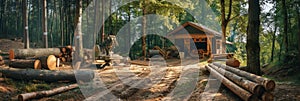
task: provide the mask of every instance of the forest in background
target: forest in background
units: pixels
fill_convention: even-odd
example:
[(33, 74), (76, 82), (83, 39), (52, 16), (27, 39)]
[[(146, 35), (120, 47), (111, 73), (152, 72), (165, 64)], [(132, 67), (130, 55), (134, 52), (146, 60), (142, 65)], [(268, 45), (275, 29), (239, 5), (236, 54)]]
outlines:
[[(227, 36), (226, 40), (233, 42), (236, 48), (235, 53), (235, 57), (241, 61), (243, 65), (246, 65), (247, 58), (246, 53), (246, 44), (248, 20), (248, 1), (244, 0), (187, 0), (186, 2), (176, 3), (181, 5), (173, 5), (172, 2), (178, 2), (178, 0), (162, 1), (151, 0), (149, 6), (149, 10), (148, 14), (156, 14), (166, 16), (168, 17), (165, 19), (161, 19), (161, 21), (165, 21), (160, 30), (155, 29), (156, 33), (165, 33), (175, 28), (179, 25), (187, 21), (190, 21), (200, 23), (214, 30), (221, 32)], [(260, 64), (262, 65), (267, 64), (272, 62), (278, 64), (296, 64), (299, 59), (296, 58), (299, 56), (300, 25), (299, 8), (300, 5), (298, 0), (260, 0), (260, 26), (259, 33), (260, 55)], [(124, 26), (128, 22), (143, 15), (143, 6), (141, 2), (135, 1), (128, 4), (129, 0), (123, 0), (95, 1), (99, 3), (94, 3), (90, 0), (82, 0), (83, 15), (82, 23), (87, 23), (82, 25), (83, 35), (89, 35), (86, 33), (95, 33), (98, 37), (97, 42), (101, 41), (101, 30), (95, 31), (89, 29), (94, 26), (90, 26), (94, 21), (102, 23), (102, 19), (96, 19), (90, 15), (104, 16), (106, 18), (105, 23), (104, 31), (105, 35), (118, 33)], [(43, 0), (1, 0), (0, 3), (0, 26), (1, 38), (6, 38), (23, 37), (23, 22), (24, 1), (27, 1), (27, 7), (29, 29), (30, 47), (34, 48), (43, 47), (43, 41), (42, 14), (43, 8), (42, 6)], [(76, 3), (81, 0), (45, 0), (47, 7), (47, 24), (49, 47), (63, 46), (73, 44), (74, 32), (76, 28), (76, 8), (78, 7)], [(142, 32), (134, 29), (141, 29), (139, 24), (131, 25), (123, 31), (129, 31), (131, 38), (128, 43), (131, 43), (138, 39), (134, 36)], [(154, 25), (155, 21), (154, 23), (148, 25)]]

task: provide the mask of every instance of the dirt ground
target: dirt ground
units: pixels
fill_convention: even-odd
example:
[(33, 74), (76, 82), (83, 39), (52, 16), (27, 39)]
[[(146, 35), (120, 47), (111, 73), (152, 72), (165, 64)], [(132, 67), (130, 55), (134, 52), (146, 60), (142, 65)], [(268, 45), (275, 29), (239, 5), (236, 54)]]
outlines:
[[(0, 100), (16, 100), (17, 95), (23, 93), (36, 91), (47, 90), (67, 85), (71, 83), (47, 83), (39, 81), (18, 81), (6, 78), (0, 73)], [(188, 100), (190, 101), (209, 100), (205, 98), (214, 97), (213, 101), (240, 101), (241, 99), (224, 86), (222, 85), (220, 89), (219, 89), (217, 93), (211, 93), (209, 92), (203, 93), (206, 86), (208, 77), (207, 73), (203, 72), (202, 73), (203, 67), (199, 67), (200, 71), (199, 78), (197, 85), (192, 94)], [(276, 88), (273, 92), (276, 101), (300, 101), (300, 85), (295, 84), (291, 84), (287, 81), (283, 82), (276, 82)], [(34, 101), (59, 101), (63, 100), (70, 101), (81, 101), (85, 99), (85, 98), (79, 89), (73, 89), (73, 90), (52, 96), (39, 99), (34, 99)], [(19, 41), (15, 41), (4, 39), (0, 39), (0, 50), (3, 52), (7, 52), (13, 48), (22, 48), (23, 44)], [(157, 96), (157, 97), (149, 99), (143, 99), (149, 101), (155, 101), (160, 100), (164, 97), (160, 95), (151, 94)], [(145, 91), (140, 90), (133, 95), (138, 96), (142, 96), (147, 93), (149, 97), (148, 91), (144, 90)], [(105, 78), (109, 81), (110, 80), (118, 79), (117, 76), (106, 76), (110, 78)], [(171, 86), (165, 90), (165, 93), (173, 89), (172, 84), (168, 84)], [(151, 88), (154, 90), (160, 90), (159, 86)], [(136, 97), (132, 97), (126, 100), (134, 100)], [(141, 67), (138, 69), (145, 68), (147, 67)], [(171, 81), (166, 80), (166, 82), (173, 82)], [(139, 71), (135, 73), (140, 73)]]

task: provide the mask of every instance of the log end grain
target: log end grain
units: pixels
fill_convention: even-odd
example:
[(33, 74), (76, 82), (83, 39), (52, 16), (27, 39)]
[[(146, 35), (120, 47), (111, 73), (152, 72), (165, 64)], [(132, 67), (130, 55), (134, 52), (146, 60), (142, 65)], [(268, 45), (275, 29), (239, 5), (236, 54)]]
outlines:
[(264, 101), (274, 101), (274, 95), (272, 93), (266, 92), (262, 95), (261, 100)]
[(264, 87), (262, 85), (258, 85), (254, 88), (253, 92), (254, 91), (256, 95), (261, 96), (264, 92)]
[(47, 59), (47, 65), (49, 70), (56, 70), (57, 62), (57, 58), (53, 55), (49, 55)]
[(0, 57), (0, 66), (4, 65), (5, 63), (1, 55)]
[(274, 81), (272, 80), (267, 80), (264, 82), (264, 86), (267, 91), (273, 91), (274, 90), (276, 85)]
[(41, 61), (39, 60), (35, 60), (34, 65), (34, 69), (41, 69), (42, 67)]
[(3, 58), (0, 54), (0, 61), (4, 60), (3, 59)]
[(12, 49), (10, 50), (9, 51), (9, 59), (11, 60), (15, 58), (15, 54), (13, 49)]
[(259, 101), (258, 97), (254, 95), (252, 95), (245, 101)]
[(234, 58), (230, 58), (232, 59), (228, 59), (226, 62), (226, 65), (233, 67), (239, 67), (240, 66), (240, 62), (236, 59)]

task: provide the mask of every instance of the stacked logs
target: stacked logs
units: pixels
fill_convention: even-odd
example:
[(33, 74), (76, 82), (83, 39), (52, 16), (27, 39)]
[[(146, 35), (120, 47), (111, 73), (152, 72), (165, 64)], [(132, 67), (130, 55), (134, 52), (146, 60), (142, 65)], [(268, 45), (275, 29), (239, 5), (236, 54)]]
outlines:
[(39, 69), (43, 69), (56, 70), (56, 67), (58, 67), (60, 61), (65, 62), (72, 62), (72, 53), (73, 51), (72, 46), (65, 46), (67, 47), (51, 48), (32, 49), (13, 49), (9, 51), (9, 57), (10, 61), (9, 65), (10, 67), (19, 68), (26, 68)]
[(60, 47), (60, 50), (61, 52), (58, 57), (59, 57), (59, 59), (63, 62), (71, 62), (72, 60), (72, 54), (73, 50), (72, 46), (67, 46), (65, 47)]
[(208, 71), (216, 78), (221, 81), (223, 85), (224, 85), (237, 95), (242, 99), (246, 101), (250, 101), (254, 100), (255, 101), (259, 99), (263, 101), (273, 101), (274, 97), (272, 93), (271, 93), (275, 88), (275, 82), (272, 80), (243, 71), (233, 67), (218, 63), (213, 63), (206, 66), (205, 66)]
[(37, 58), (45, 56), (53, 55), (61, 59), (61, 61), (66, 62), (71, 62), (72, 58), (72, 54), (73, 50), (72, 46), (64, 46), (66, 47), (51, 48), (47, 48), (31, 49), (11, 49), (9, 52), (9, 58), (10, 60), (15, 59), (24, 59), (33, 58)]
[(4, 65), (4, 60), (2, 56), (0, 56), (0, 66)]

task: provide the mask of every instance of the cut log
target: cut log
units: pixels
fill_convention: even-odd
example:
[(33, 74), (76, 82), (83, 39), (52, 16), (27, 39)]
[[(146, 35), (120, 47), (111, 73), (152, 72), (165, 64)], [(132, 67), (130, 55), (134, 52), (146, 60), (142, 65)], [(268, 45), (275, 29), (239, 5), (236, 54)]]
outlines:
[(240, 66), (240, 62), (236, 59), (235, 58), (231, 58), (231, 59), (226, 60), (226, 65), (234, 67), (236, 67), (236, 68)]
[(3, 59), (3, 58), (0, 54), (0, 61), (4, 60)]
[(6, 67), (2, 67), (1, 69), (0, 67), (0, 72), (2, 73), (4, 77), (10, 78), (18, 80), (30, 81), (31, 80), (36, 80), (48, 82), (57, 82), (61, 81), (68, 82), (76, 82), (76, 80), (86, 82), (88, 82), (94, 78), (94, 71), (86, 69), (84, 71), (83, 69), (79, 70), (63, 70), (57, 71), (43, 70), (25, 69), (12, 68)]
[(38, 59), (41, 61), (42, 68), (52, 70), (56, 70), (57, 63), (57, 59), (54, 55), (50, 55), (46, 57), (42, 57)]
[(214, 69), (221, 74), (225, 74), (223, 75), (232, 81), (245, 89), (249, 91), (253, 94), (258, 95), (256, 96), (261, 96), (263, 94), (264, 90), (264, 88), (260, 85), (251, 81), (250, 81), (245, 78), (239, 76), (235, 74), (225, 70), (222, 68), (216, 66), (212, 64), (209, 65), (209, 66)]
[(272, 93), (268, 92), (263, 92), (265, 93), (261, 96), (261, 100), (264, 101), (274, 101), (274, 95)]
[(32, 99), (41, 98), (50, 96), (55, 95), (60, 93), (65, 92), (69, 90), (71, 90), (79, 87), (78, 84), (72, 84), (70, 85), (61, 87), (50, 90), (42, 91), (34, 92), (26, 93), (18, 95), (18, 100), (20, 101), (24, 101)]
[(41, 63), (40, 60), (22, 60), (14, 59), (10, 61), (9, 66), (15, 68), (24, 68), (22, 69), (26, 68), (37, 69), (41, 69), (42, 65), (41, 67)]
[(212, 68), (208, 66), (205, 66), (206, 68), (210, 73), (212, 75), (217, 79), (221, 81), (222, 83), (223, 84), (228, 88), (234, 93), (239, 96), (239, 97), (245, 101), (258, 101), (257, 97), (246, 90), (240, 87), (225, 77)]
[(272, 91), (274, 90), (276, 85), (274, 81), (260, 76), (258, 76), (254, 74), (243, 71), (232, 67), (228, 66), (218, 63), (212, 63), (215, 65), (219, 67), (224, 68), (224, 69), (229, 71), (238, 75), (246, 78), (257, 83), (261, 85), (263, 85), (263, 87), (264, 87), (266, 91)]
[(5, 64), (4, 60), (0, 60), (0, 66), (1, 66)]
[(53, 55), (58, 56), (61, 52), (59, 48), (42, 48), (40, 49), (13, 49), (9, 51), (9, 58), (12, 59), (21, 59), (32, 58), (36, 58), (46, 56)]
[(2, 56), (0, 56), (0, 66), (4, 65), (5, 63)]

